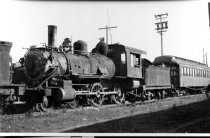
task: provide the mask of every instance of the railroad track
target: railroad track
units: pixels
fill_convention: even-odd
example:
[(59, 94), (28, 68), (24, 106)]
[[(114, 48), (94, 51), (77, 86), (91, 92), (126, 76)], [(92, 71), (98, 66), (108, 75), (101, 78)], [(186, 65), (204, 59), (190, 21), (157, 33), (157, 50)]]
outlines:
[[(74, 109), (65, 109), (53, 110), (47, 113), (45, 112), (32, 112), (30, 117), (30, 113), (24, 113), (12, 115), (8, 115), (0, 116), (2, 126), (4, 127), (3, 131), (23, 132), (62, 132), (66, 130), (71, 130), (73, 129), (105, 122), (115, 120), (122, 120), (125, 118), (132, 118), (132, 116), (136, 117), (136, 116), (154, 112), (166, 110), (171, 108), (175, 106), (179, 106), (189, 104), (196, 102), (200, 102), (207, 99), (205, 94), (199, 94), (195, 95), (191, 95), (180, 97), (171, 97), (159, 100), (145, 101), (144, 103), (138, 102), (134, 105), (130, 103), (126, 102), (125, 104), (119, 105), (114, 104), (110, 105), (106, 105), (99, 107), (85, 106), (87, 107), (81, 107)], [(15, 129), (10, 129), (9, 127), (13, 128)], [(173, 108), (176, 109), (178, 108)]]
[(108, 108), (115, 108), (129, 106), (137, 106), (146, 105), (159, 102), (160, 103), (165, 101), (169, 101), (177, 99), (185, 99), (195, 96), (204, 95), (205, 97), (205, 94), (196, 94), (192, 95), (180, 96), (173, 97), (169, 97), (162, 99), (156, 100), (158, 99), (153, 99), (149, 101), (148, 100), (146, 101), (138, 101), (134, 103), (133, 103), (126, 101), (124, 102), (126, 103), (116, 104), (108, 104), (96, 107), (92, 106), (80, 106), (74, 109), (72, 109), (64, 107), (53, 109), (51, 111), (47, 112), (40, 112), (30, 111), (22, 113), (18, 113), (14, 114), (4, 115), (5, 116), (20, 116), (18, 115), (23, 116), (21, 115), (31, 116), (31, 114), (33, 114), (32, 116), (36, 116), (43, 115), (51, 113), (59, 114), (60, 113), (64, 111), (62, 110), (66, 110), (63, 112), (70, 112), (86, 110), (98, 110)]

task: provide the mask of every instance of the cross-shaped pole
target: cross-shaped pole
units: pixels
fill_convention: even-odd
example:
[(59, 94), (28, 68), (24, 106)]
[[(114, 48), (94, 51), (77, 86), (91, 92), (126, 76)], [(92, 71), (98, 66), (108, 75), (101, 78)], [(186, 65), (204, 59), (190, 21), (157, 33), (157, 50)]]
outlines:
[(161, 37), (161, 56), (163, 56), (163, 37), (162, 36), (164, 31), (165, 33), (167, 28), (168, 30), (168, 21), (163, 21), (161, 20), (166, 18), (167, 18), (168, 14), (169, 13), (164, 13), (166, 14), (161, 14), (155, 15), (156, 20), (160, 20), (158, 23), (154, 23), (157, 25), (157, 30), (156, 28), (157, 32), (158, 33), (159, 33)]
[(103, 28), (98, 28), (99, 30), (106, 29), (106, 42), (108, 45), (108, 29), (114, 28), (118, 28), (116, 27), (118, 26), (110, 27), (107, 25)]

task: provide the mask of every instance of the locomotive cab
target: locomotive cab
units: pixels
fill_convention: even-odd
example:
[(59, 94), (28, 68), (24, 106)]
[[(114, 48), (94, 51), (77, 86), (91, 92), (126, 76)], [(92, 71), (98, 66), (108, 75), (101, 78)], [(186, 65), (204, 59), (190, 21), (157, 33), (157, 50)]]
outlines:
[(108, 45), (108, 57), (113, 60), (116, 68), (116, 74), (114, 75), (123, 77), (134, 78), (141, 79), (142, 77), (142, 67), (141, 56), (142, 54), (146, 54), (146, 52), (138, 49), (133, 48), (118, 44), (110, 44), (112, 45)]

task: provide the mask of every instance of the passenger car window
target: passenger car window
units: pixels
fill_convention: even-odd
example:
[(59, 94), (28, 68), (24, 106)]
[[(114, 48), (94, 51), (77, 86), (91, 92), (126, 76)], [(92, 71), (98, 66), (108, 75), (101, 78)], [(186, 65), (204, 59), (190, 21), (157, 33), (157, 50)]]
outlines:
[(184, 75), (184, 69), (185, 68), (181, 67), (181, 74)]
[(185, 77), (187, 70), (186, 72), (186, 67), (183, 67), (183, 74)]
[(186, 75), (189, 76), (189, 68), (187, 66), (186, 70), (187, 69)]
[(196, 69), (194, 67), (194, 75), (196, 78)]

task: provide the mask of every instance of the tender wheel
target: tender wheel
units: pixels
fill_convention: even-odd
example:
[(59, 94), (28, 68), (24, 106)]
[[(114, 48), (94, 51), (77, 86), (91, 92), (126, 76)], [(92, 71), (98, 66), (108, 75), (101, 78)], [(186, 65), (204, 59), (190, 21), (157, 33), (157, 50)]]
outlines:
[(52, 110), (53, 110), (54, 103), (53, 102), (49, 97), (45, 96), (43, 97), (43, 101), (39, 106), (41, 111), (48, 112)]
[(210, 87), (209, 85), (206, 89), (206, 92), (205, 93), (207, 97), (207, 99), (210, 99)]
[(125, 97), (124, 93), (122, 93), (121, 89), (119, 87), (115, 87), (114, 90), (115, 91), (119, 93), (116, 95), (112, 95), (111, 98), (115, 104), (121, 104), (125, 102)]
[(91, 92), (96, 94), (91, 96), (89, 101), (92, 105), (97, 107), (103, 104), (104, 100), (104, 95), (103, 95), (99, 92), (104, 92), (103, 86), (99, 83), (94, 83), (91, 87)]
[(133, 91), (131, 91), (131, 93), (130, 91), (126, 97), (128, 102), (130, 102), (133, 106), (135, 104), (136, 100), (137, 100), (135, 94), (134, 96)]

